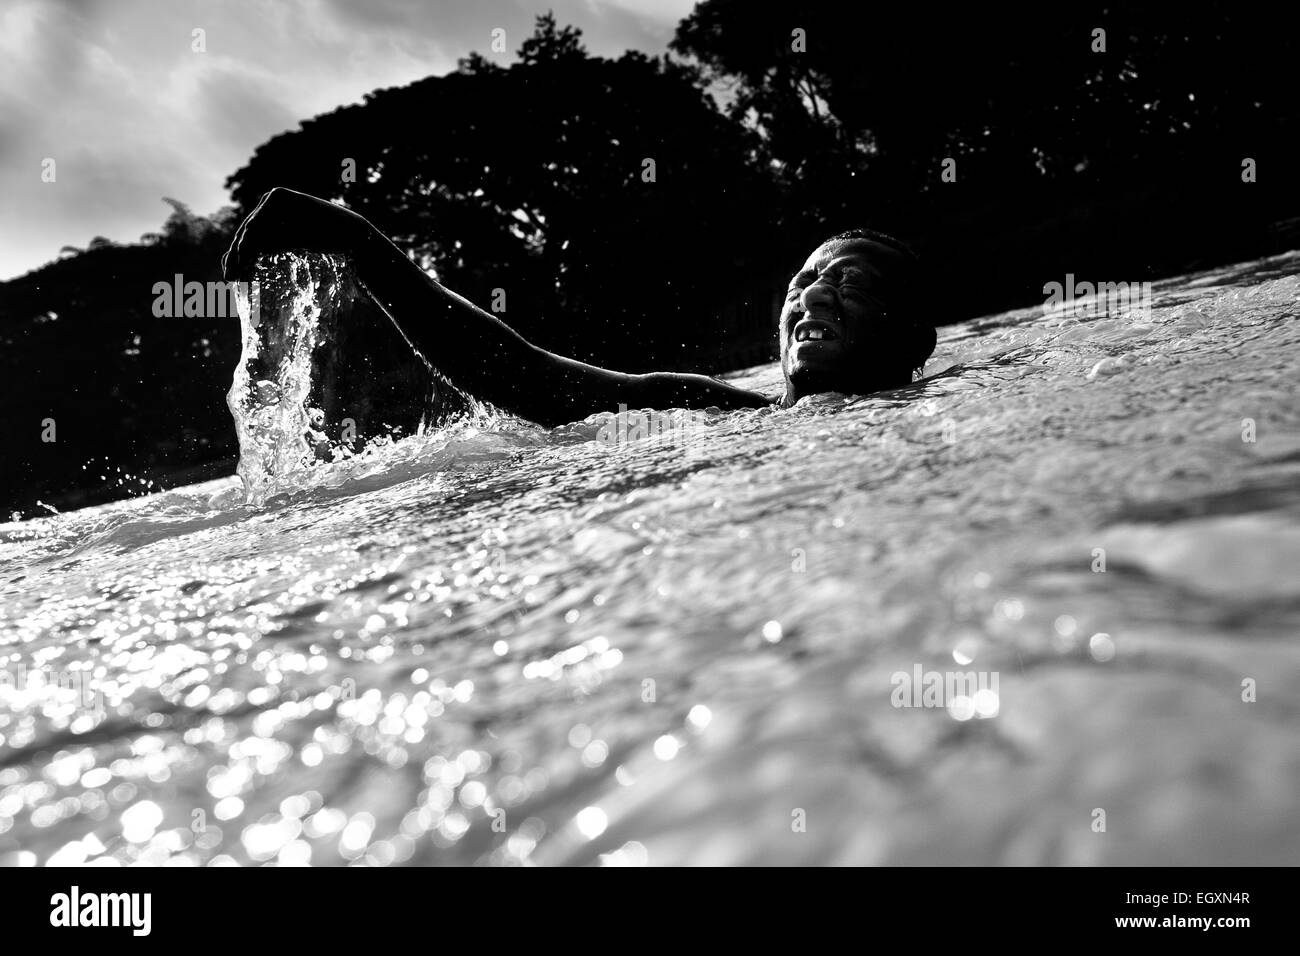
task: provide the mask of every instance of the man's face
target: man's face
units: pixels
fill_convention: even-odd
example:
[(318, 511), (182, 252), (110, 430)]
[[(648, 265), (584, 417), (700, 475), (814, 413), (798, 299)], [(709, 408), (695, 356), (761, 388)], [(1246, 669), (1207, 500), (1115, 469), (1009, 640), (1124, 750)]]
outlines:
[(887, 246), (869, 240), (855, 239), (824, 244), (814, 251), (791, 282), (780, 319), (782, 367), (787, 383), (787, 397), (792, 401), (811, 393), (830, 391), (863, 393), (897, 384), (883, 379), (891, 363), (884, 344), (886, 309), (884, 297), (889, 287), (888, 275), (900, 263), (900, 254)]

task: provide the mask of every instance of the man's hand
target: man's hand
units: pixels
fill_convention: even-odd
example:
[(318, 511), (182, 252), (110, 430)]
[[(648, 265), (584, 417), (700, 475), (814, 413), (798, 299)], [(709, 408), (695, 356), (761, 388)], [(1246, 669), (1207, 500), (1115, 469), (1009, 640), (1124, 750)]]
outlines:
[(230, 246), (222, 259), (223, 277), (229, 281), (247, 278), (260, 255), (294, 250), (354, 254), (374, 228), (361, 216), (341, 206), (289, 189), (277, 187), (264, 194), (258, 204), (237, 230)]

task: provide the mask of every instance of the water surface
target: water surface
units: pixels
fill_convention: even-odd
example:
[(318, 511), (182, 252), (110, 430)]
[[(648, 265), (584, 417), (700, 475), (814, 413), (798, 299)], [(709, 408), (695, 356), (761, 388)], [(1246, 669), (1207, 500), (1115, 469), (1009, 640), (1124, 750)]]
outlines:
[[(1157, 284), (1153, 308), (1086, 320), (1026, 309), (942, 329), (927, 382), (870, 398), (814, 397), (792, 408), (685, 416), (658, 438), (610, 442), (598, 418), (548, 431), (474, 408), (457, 422), (293, 474), (250, 505), (237, 478), (0, 528), (0, 829), (0, 858), (9, 863), (335, 864), (704, 863), (1212, 864), (1300, 863), (1300, 400), (1300, 257), (1288, 256)], [(896, 673), (996, 674), (996, 692), (935, 707), (893, 707)], [(780, 373), (765, 366), (739, 382), (775, 395)]]

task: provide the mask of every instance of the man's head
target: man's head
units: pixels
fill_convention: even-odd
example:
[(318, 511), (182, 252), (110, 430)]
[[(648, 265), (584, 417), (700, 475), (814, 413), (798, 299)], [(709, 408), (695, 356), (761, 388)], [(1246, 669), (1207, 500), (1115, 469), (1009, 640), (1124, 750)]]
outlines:
[(808, 394), (831, 391), (863, 394), (907, 384), (933, 351), (936, 337), (932, 326), (917, 314), (920, 300), (920, 262), (905, 244), (881, 233), (860, 229), (833, 236), (816, 248), (791, 282), (779, 322), (782, 368), (786, 381), (786, 405)]

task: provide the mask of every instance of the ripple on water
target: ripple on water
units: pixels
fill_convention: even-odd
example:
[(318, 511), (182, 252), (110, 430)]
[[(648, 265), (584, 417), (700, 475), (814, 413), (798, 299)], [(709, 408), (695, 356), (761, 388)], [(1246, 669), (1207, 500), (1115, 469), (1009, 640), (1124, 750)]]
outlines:
[[(12, 864), (383, 865), (442, 863), (1098, 863), (1293, 862), (1299, 855), (1300, 736), (1287, 688), (1300, 678), (1296, 636), (1300, 548), (1295, 260), (1273, 262), (1160, 284), (1150, 313), (1073, 323), (1026, 310), (945, 329), (927, 381), (887, 396), (814, 398), (792, 408), (682, 417), (661, 437), (608, 445), (595, 419), (549, 432), (482, 413), (361, 454), (310, 464), (254, 507), (231, 480), (0, 528), (0, 859)], [(996, 675), (998, 685), (932, 706), (894, 706), (899, 676), (919, 673)], [(780, 371), (765, 366), (739, 380), (774, 395)], [(1095, 810), (1106, 810), (1109, 836), (1094, 831)], [(1088, 375), (1106, 361), (1123, 373)]]

